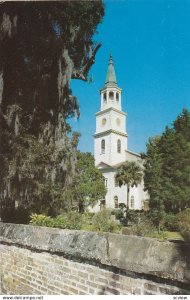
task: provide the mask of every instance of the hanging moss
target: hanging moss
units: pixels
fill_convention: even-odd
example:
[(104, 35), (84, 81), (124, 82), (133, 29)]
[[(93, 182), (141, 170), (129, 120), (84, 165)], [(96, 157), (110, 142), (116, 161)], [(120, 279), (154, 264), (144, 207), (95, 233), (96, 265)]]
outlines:
[(8, 221), (16, 219), (16, 211), (23, 211), (24, 221), (31, 212), (55, 214), (60, 209), (67, 209), (68, 205), (63, 197), (68, 187), (72, 184), (75, 173), (76, 153), (78, 135), (72, 132), (66, 121), (68, 117), (79, 116), (79, 105), (76, 97), (71, 94), (70, 83), (72, 78), (86, 80), (90, 67), (94, 62), (96, 53), (100, 46), (94, 44), (92, 38), (98, 24), (101, 20), (104, 13), (102, 1), (92, 1), (86, 2), (80, 1), (36, 2), (5, 2), (0, 5), (0, 145), (0, 174), (2, 179), (0, 183), (0, 197), (3, 209), (3, 220)]

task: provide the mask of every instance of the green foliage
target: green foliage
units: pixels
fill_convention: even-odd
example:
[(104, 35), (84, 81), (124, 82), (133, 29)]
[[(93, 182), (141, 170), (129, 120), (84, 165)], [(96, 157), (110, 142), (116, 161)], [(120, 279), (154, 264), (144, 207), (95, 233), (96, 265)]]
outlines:
[(158, 230), (159, 233), (164, 230), (164, 219), (165, 213), (162, 207), (159, 208), (161, 209), (154, 208), (156, 209), (151, 209), (148, 214), (148, 215), (150, 219), (154, 225)]
[(31, 215), (30, 224), (38, 226), (42, 226), (58, 228), (64, 229), (81, 230), (79, 229), (86, 230), (102, 232), (117, 232), (120, 230), (120, 226), (117, 225), (111, 218), (111, 211), (107, 210), (103, 210), (95, 214), (87, 213), (81, 214), (77, 212), (72, 211), (67, 213), (65, 213), (54, 218), (41, 214), (38, 215), (36, 214)]
[(30, 223), (34, 225), (41, 226), (52, 227), (66, 229), (70, 229), (77, 230), (81, 229), (82, 225), (82, 215), (76, 212), (69, 212), (69, 213), (57, 216), (58, 217), (53, 218), (40, 214), (41, 215), (33, 214), (31, 217)]
[[(24, 217), (33, 213), (42, 213), (54, 215), (61, 210), (65, 210), (68, 208), (69, 204), (65, 195), (68, 186), (74, 175), (74, 165), (73, 160), (76, 156), (76, 147), (72, 146), (73, 140), (74, 137), (70, 139), (65, 137), (67, 141), (67, 151), (66, 153), (65, 145), (47, 144), (38, 141), (35, 137), (28, 134), (20, 133), (17, 137), (13, 139), (14, 143), (12, 150), (15, 154), (8, 157), (3, 179), (1, 182), (1, 187), (3, 190), (2, 200), (3, 216), (3, 221), (11, 221), (22, 222), (28, 218)], [(23, 215), (18, 215), (17, 211), (23, 211)], [(15, 203), (17, 203), (17, 210), (15, 207)]]
[(87, 211), (83, 213), (83, 217), (82, 228), (80, 229), (87, 231), (93, 231), (92, 221), (93, 217), (95, 214), (96, 213), (92, 213)]
[(150, 233), (148, 236), (154, 238), (158, 239), (159, 240), (167, 240), (169, 236), (167, 233), (167, 232), (164, 231), (156, 232), (156, 229), (155, 232)]
[(184, 240), (180, 233), (179, 232), (165, 231), (164, 230), (164, 234), (165, 234), (167, 239), (170, 240), (179, 240), (183, 241)]
[(142, 175), (142, 170), (139, 164), (134, 161), (128, 162), (128, 161), (119, 167), (116, 177), (117, 182), (118, 180), (119, 186), (121, 186), (126, 184), (129, 185), (131, 187), (137, 186), (142, 180), (143, 174)]
[(174, 122), (172, 128), (167, 128), (161, 136), (153, 139), (150, 139), (147, 145), (147, 154), (145, 158), (145, 178), (144, 176), (146, 190), (149, 192), (150, 198), (149, 204), (150, 208), (158, 218), (160, 223), (164, 217), (164, 212), (169, 213), (176, 213), (190, 206), (190, 132), (190, 114), (185, 108)]
[(178, 224), (181, 235), (183, 236), (186, 241), (190, 242), (190, 208), (187, 209), (179, 213), (177, 217), (178, 217)]
[(110, 212), (112, 213), (110, 214), (115, 215), (116, 220), (119, 220), (124, 217), (124, 213), (122, 209), (115, 209)]
[(40, 126), (49, 120), (55, 128), (60, 113), (65, 117), (73, 115), (77, 108), (76, 97), (73, 97), (70, 88), (70, 82), (71, 78), (87, 80), (88, 71), (94, 62), (95, 55), (97, 50), (96, 45), (93, 41), (93, 36), (96, 32), (97, 25), (101, 22), (104, 12), (102, 1), (88, 1), (90, 2), (78, 1), (38, 2), (18, 2), (14, 1), (10, 3), (1, 3), (0, 10), (0, 72), (3, 65), (4, 79), (5, 83), (3, 87), (3, 108), (7, 105), (18, 104), (26, 113), (24, 123), (32, 126), (34, 131), (39, 132)]
[(139, 213), (138, 215), (137, 211), (133, 210), (127, 210), (126, 213), (126, 218), (128, 222), (128, 223), (137, 224), (139, 220)]
[(92, 229), (99, 232), (118, 232), (120, 228), (111, 218), (111, 211), (109, 210), (103, 209), (103, 210), (95, 214), (92, 220)]
[[(82, 215), (77, 212), (71, 211), (67, 213), (66, 213), (55, 218), (56, 226), (56, 227), (77, 230), (81, 229), (83, 220)], [(61, 226), (63, 227), (60, 227)]]
[(14, 2), (5, 2), (0, 5), (0, 119), (0, 175), (2, 179), (0, 183), (0, 199), (2, 203), (3, 213), (2, 217), (4, 221), (16, 221), (17, 217), (22, 221), (27, 217), (18, 215), (15, 209), (16, 202), (19, 210), (24, 212), (28, 215), (35, 212), (54, 215), (62, 211), (71, 209), (73, 200), (68, 189), (73, 187), (73, 179), (75, 175), (76, 149), (78, 137), (75, 133), (70, 137), (71, 130), (66, 121), (67, 117), (79, 116), (79, 105), (76, 97), (71, 94), (70, 83), (72, 78), (87, 81), (89, 69), (94, 62), (96, 53), (101, 45), (93, 43), (93, 36), (96, 32), (97, 25), (101, 22), (104, 12), (103, 1), (71, 1), (45, 2)]
[(53, 225), (52, 218), (48, 216), (46, 216), (42, 214), (35, 214), (31, 215), (31, 217), (30, 224), (38, 226), (54, 227), (51, 225)]
[(119, 208), (124, 212), (126, 209), (126, 204), (121, 202), (119, 204)]
[(165, 214), (163, 220), (164, 225), (164, 229), (170, 231), (178, 231), (179, 227), (178, 226), (178, 218), (176, 214), (168, 213), (169, 214)]
[(137, 223), (132, 225), (129, 230), (130, 234), (134, 235), (143, 236), (149, 236), (149, 237), (154, 235), (157, 231), (154, 225), (148, 217), (144, 216), (142, 217), (141, 217)]
[(129, 208), (129, 195), (130, 187), (139, 186), (137, 185), (141, 183), (143, 176), (142, 169), (140, 165), (137, 162), (133, 161), (127, 161), (118, 168), (117, 173), (115, 178), (121, 188), (122, 185), (127, 185), (128, 190), (127, 197), (127, 208)]
[(76, 173), (74, 183), (70, 190), (70, 195), (73, 199), (73, 205), (77, 207), (80, 212), (84, 212), (89, 206), (93, 206), (101, 199), (105, 197), (106, 192), (106, 188), (104, 182), (104, 178), (102, 174), (99, 169), (95, 167), (94, 162), (94, 158), (91, 153), (84, 153), (78, 152), (77, 156)]

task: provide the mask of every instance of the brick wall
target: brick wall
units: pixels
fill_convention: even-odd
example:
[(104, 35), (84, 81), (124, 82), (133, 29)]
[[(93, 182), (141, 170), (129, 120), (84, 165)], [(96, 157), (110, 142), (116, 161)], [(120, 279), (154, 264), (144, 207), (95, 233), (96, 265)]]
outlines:
[[(102, 246), (102, 255), (104, 255), (104, 247), (101, 240), (105, 235), (98, 236), (95, 232), (90, 234), (68, 231), (34, 227), (30, 226), (4, 224), (4, 231), (1, 230), (0, 258), (1, 268), (1, 282), (2, 294), (67, 294), (65, 295), (78, 294), (123, 294), (189, 294), (188, 288), (189, 284), (186, 271), (186, 277), (178, 276), (178, 280), (171, 279), (171, 273), (159, 273), (156, 275), (147, 271), (139, 274), (135, 271), (131, 271), (132, 267), (129, 266), (130, 271), (124, 268), (113, 266), (119, 262), (112, 263), (109, 251), (111, 250), (106, 247), (107, 263), (102, 263), (98, 260), (99, 254), (95, 248), (88, 251), (82, 255), (82, 247), (87, 248), (87, 245), (81, 244), (83, 235), (89, 237), (89, 242), (91, 245), (93, 233), (97, 236), (93, 243), (98, 242), (103, 245), (99, 248), (100, 254)], [(62, 240), (62, 235), (67, 235), (67, 249), (62, 252), (56, 248), (56, 242), (52, 244), (53, 235), (58, 239)], [(49, 248), (44, 244), (43, 239), (48, 232), (52, 240)], [(178, 258), (178, 275), (184, 273), (184, 262), (183, 265), (183, 271)], [(41, 236), (41, 248), (38, 244), (34, 248), (34, 243), (36, 236), (39, 241)], [(68, 237), (70, 237), (70, 246), (72, 245), (73, 253), (69, 248), (69, 244)], [(19, 237), (24, 234), (25, 238), (19, 241)], [(142, 247), (146, 239), (141, 239)], [(162, 243), (163, 246), (167, 252), (166, 244)], [(31, 229), (34, 241), (31, 240)], [(87, 252), (91, 252), (86, 260)], [(155, 267), (157, 258), (155, 254)], [(107, 243), (109, 242), (107, 235), (106, 237)], [(81, 248), (76, 246), (80, 243)], [(111, 239), (116, 238), (114, 234)], [(76, 233), (79, 234), (76, 239)], [(80, 233), (82, 235), (80, 241)], [(111, 246), (110, 242), (107, 246)], [(173, 263), (176, 263), (173, 258)], [(150, 256), (151, 252), (149, 248)]]

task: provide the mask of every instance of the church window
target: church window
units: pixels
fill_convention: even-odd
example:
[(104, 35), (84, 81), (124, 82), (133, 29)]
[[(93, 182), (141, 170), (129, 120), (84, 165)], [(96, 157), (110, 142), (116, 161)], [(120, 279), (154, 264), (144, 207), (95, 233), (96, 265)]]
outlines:
[(120, 153), (121, 153), (121, 140), (119, 138), (117, 141), (117, 152)]
[(133, 210), (134, 206), (134, 196), (131, 196), (131, 207)]
[(109, 92), (109, 96), (110, 100), (114, 100), (114, 93), (113, 92)]
[(101, 153), (104, 154), (105, 152), (105, 142), (104, 138), (101, 142)]
[(118, 200), (118, 196), (114, 196), (114, 202), (115, 208), (118, 208), (119, 206)]
[(108, 179), (106, 178), (104, 179), (105, 185), (105, 187), (107, 187), (107, 183)]
[(105, 93), (104, 92), (103, 97), (104, 103), (108, 102), (107, 101), (107, 94)]
[(119, 93), (116, 93), (116, 100), (118, 103), (119, 99)]

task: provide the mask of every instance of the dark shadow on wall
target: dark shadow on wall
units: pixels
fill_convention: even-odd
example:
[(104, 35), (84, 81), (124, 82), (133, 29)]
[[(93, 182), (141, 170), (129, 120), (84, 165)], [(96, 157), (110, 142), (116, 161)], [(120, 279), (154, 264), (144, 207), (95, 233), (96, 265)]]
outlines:
[(110, 285), (107, 285), (103, 287), (102, 288), (98, 293), (98, 295), (121, 295), (121, 294), (117, 289), (117, 288), (119, 281), (119, 274), (115, 274), (113, 273), (111, 277), (111, 279), (109, 279)]
[[(166, 285), (166, 289), (163, 293), (167, 294), (180, 295), (190, 295), (190, 243), (185, 242), (181, 241), (171, 242), (171, 243), (175, 243), (176, 248), (176, 252), (175, 256), (171, 259), (171, 265), (176, 265), (176, 279), (171, 279), (162, 277), (150, 274), (145, 274), (130, 272), (112, 267), (112, 271), (110, 268), (110, 271), (114, 272), (109, 280), (109, 284), (103, 286), (97, 295), (122, 295), (122, 293), (118, 290), (122, 290), (118, 287), (120, 284), (119, 279), (121, 274), (129, 278), (138, 279), (140, 280), (143, 279), (147, 280), (149, 285)], [(132, 286), (125, 287), (125, 292), (129, 295), (139, 295), (143, 292), (136, 285)], [(144, 291), (146, 295), (150, 295), (157, 294), (152, 291)], [(175, 287), (180, 289), (177, 291), (173, 291)], [(183, 262), (180, 264), (177, 262)]]
[[(178, 258), (183, 258), (183, 262), (182, 264), (178, 266), (176, 265), (176, 280), (185, 282), (188, 287), (189, 285), (189, 291), (190, 289), (190, 242), (184, 241), (176, 241), (175, 244), (176, 244), (177, 252), (179, 253), (178, 256), (174, 256), (171, 262), (172, 264), (176, 264), (176, 262)], [(190, 295), (190, 290), (189, 293)]]

